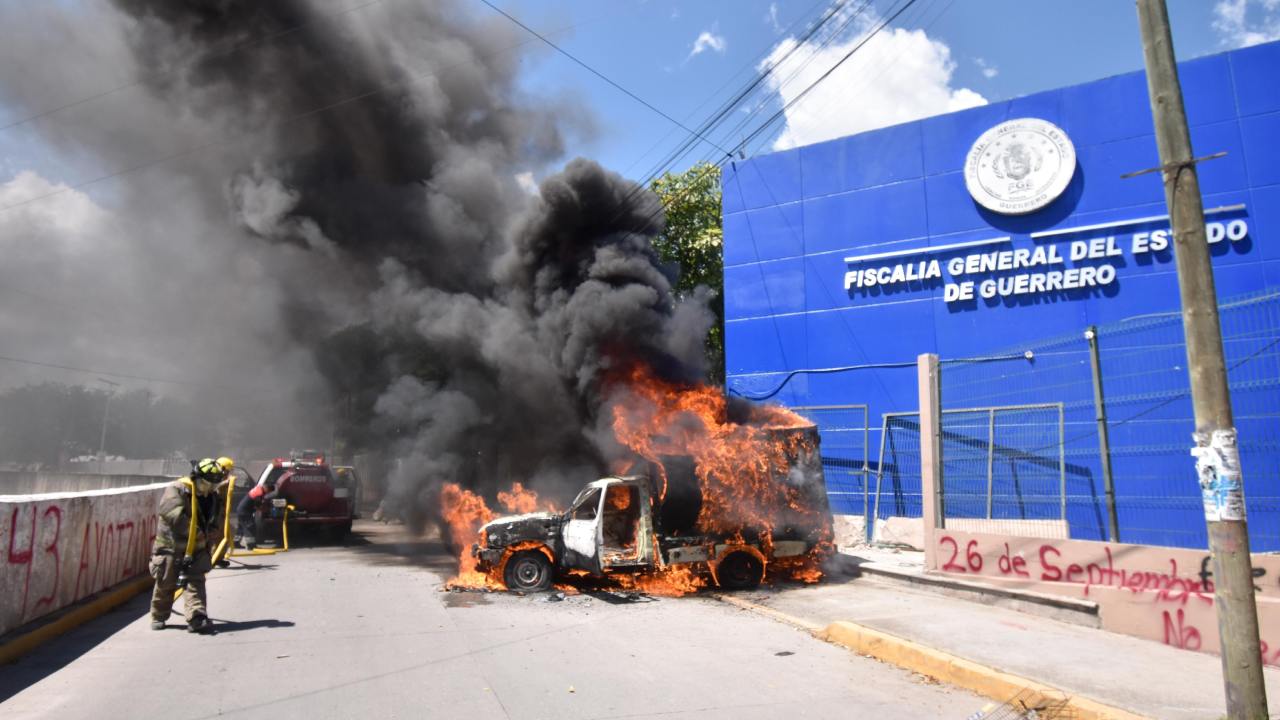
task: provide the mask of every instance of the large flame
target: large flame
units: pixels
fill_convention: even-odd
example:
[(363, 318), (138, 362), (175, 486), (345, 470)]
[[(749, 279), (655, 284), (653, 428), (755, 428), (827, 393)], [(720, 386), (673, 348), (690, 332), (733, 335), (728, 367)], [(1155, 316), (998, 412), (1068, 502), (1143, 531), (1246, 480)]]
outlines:
[(482, 497), (454, 483), (448, 483), (442, 489), (440, 495), (440, 507), (452, 547), (456, 548), (459, 555), (459, 570), (457, 575), (446, 583), (446, 587), (487, 588), (501, 588), (500, 582), (477, 570), (477, 559), (471, 554), (471, 546), (479, 536), (480, 528), (495, 517)]
[[(743, 533), (758, 534), (760, 543), (768, 550), (773, 533), (783, 525), (804, 521), (805, 526), (830, 528), (825, 508), (808, 503), (799, 485), (779, 481), (802, 451), (814, 450), (802, 446), (809, 441), (803, 433), (776, 433), (780, 430), (810, 426), (809, 421), (781, 406), (754, 406), (750, 424), (729, 422), (727, 403), (718, 389), (707, 386), (677, 386), (654, 377), (646, 367), (633, 368), (613, 409), (613, 428), (616, 438), (640, 456), (657, 463), (662, 456), (685, 455), (693, 457), (703, 502), (696, 522), (698, 532), (741, 537)], [(816, 580), (822, 575), (805, 572), (797, 579)]]
[[(539, 509), (538, 497), (537, 493), (524, 487), (521, 482), (514, 482), (509, 491), (499, 491), (497, 495), (498, 500), (509, 513), (522, 514), (531, 513)], [(554, 511), (553, 507), (547, 505), (544, 509)]]
[[(779, 481), (793, 470), (795, 457), (810, 451), (811, 434), (781, 431), (810, 426), (807, 420), (780, 406), (753, 406), (749, 423), (730, 422), (727, 403), (719, 389), (703, 385), (678, 385), (657, 378), (648, 368), (638, 366), (615, 377), (609, 395), (615, 439), (662, 473), (664, 456), (686, 456), (693, 459), (701, 502), (693, 532), (726, 538), (729, 543), (758, 543), (766, 556), (771, 554), (774, 537), (796, 525), (821, 529), (815, 550), (804, 556), (773, 561), (774, 575), (812, 583), (823, 577), (819, 565), (822, 554), (830, 549), (830, 519), (826, 509), (806, 500), (802, 483)], [(478, 571), (470, 546), (478, 539), (479, 528), (495, 516), (480, 496), (451, 483), (441, 492), (441, 509), (453, 544), (459, 551), (459, 574), (449, 582), (449, 587), (501, 588), (502, 567), (487, 575)], [(708, 576), (685, 564), (612, 578), (623, 588), (656, 595), (680, 596), (708, 586)], [(510, 513), (527, 513), (540, 509), (554, 511), (554, 507), (518, 481), (508, 491), (497, 492), (498, 501)], [(667, 477), (659, 482), (657, 502), (662, 502), (667, 491)], [(611, 469), (622, 474), (630, 463), (621, 459)]]

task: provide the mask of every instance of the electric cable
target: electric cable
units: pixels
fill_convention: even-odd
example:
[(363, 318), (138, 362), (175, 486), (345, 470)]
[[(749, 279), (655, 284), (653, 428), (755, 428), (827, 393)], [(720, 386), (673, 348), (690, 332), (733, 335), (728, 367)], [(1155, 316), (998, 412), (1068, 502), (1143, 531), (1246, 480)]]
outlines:
[(184, 379), (159, 378), (52, 363), (8, 356), (0, 355), (0, 361), (39, 367), (98, 375), (103, 375), (145, 382), (193, 386), (201, 386), (229, 390), (250, 391), (258, 393), (271, 391), (271, 388), (264, 387), (234, 386), (210, 382)]
[[(730, 393), (751, 401), (763, 401), (775, 396), (795, 377), (801, 375), (815, 375), (840, 373), (868, 369), (899, 369), (917, 366), (917, 361), (899, 361), (901, 362), (869, 363), (831, 368), (799, 369), (790, 371), (776, 387), (763, 395), (746, 395), (733, 388), (727, 388)], [(1016, 354), (948, 359), (940, 359), (939, 364), (950, 364), (967, 363), (972, 364), (1010, 361), (1015, 360), (1028, 360), (1027, 354)]]
[(801, 101), (820, 84), (839, 68), (871, 39), (915, 4), (919, 0), (906, 0), (905, 4), (886, 18), (863, 38), (856, 43), (847, 53), (830, 68), (780, 109), (753, 133), (746, 138), (740, 145), (744, 146), (775, 122), (779, 118), (784, 116), (787, 110), (793, 107)]
[[(676, 119), (621, 85), (572, 54), (497, 6), (489, 0), (479, 0), (479, 1), (583, 68), (667, 120), (690, 133), (697, 133)], [(729, 152), (712, 141), (699, 135), (702, 139), (727, 153)]]
[[(729, 85), (731, 81), (749, 70), (757, 64), (758, 60), (753, 59), (740, 68), (731, 78), (720, 86), (715, 92), (707, 94), (706, 98), (687, 115), (684, 120), (688, 121), (714, 98), (722, 93)], [(641, 162), (661, 146), (672, 134), (676, 132), (677, 128), (669, 128), (666, 134), (652, 145), (625, 169), (620, 173), (625, 177)], [(802, 16), (791, 23), (782, 32), (787, 34), (800, 23), (802, 19), (810, 14), (821, 5), (825, 4), (827, 0), (819, 0), (806, 11)], [(659, 174), (670, 163), (660, 162), (655, 169), (652, 165), (645, 177), (652, 176), (655, 172)], [(767, 57), (768, 50), (757, 54), (757, 58)]]

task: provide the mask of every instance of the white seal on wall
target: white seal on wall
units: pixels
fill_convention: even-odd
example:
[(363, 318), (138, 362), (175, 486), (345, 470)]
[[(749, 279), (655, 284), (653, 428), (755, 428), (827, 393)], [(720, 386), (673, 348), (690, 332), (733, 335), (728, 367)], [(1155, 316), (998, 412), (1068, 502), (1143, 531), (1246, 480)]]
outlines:
[(1021, 118), (1003, 122), (984, 133), (972, 146), (967, 157), (964, 170), (966, 187), (973, 198), (985, 208), (1005, 215), (1021, 215), (1037, 211), (1059, 197), (1069, 184), (1075, 172), (1076, 158), (1074, 146), (1064, 131), (1050, 122), (1035, 118)]

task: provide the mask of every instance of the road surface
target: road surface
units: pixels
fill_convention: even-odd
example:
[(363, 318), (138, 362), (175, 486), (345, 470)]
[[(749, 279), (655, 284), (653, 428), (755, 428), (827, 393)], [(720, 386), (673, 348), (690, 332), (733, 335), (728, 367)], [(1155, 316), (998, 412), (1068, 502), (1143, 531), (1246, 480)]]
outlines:
[(401, 528), (362, 522), (348, 547), (311, 547), (259, 558), (209, 575), (210, 612), (220, 627), (216, 636), (189, 635), (176, 616), (165, 631), (150, 631), (146, 597), (138, 598), (0, 670), (0, 717), (77, 719), (128, 718), (424, 718), (511, 719), (700, 718), (964, 718), (985, 703), (978, 696), (928, 683), (910, 674), (819, 641), (794, 628), (706, 597), (630, 601), (608, 593), (570, 596), (556, 603), (540, 596), (440, 592), (441, 583), (452, 573), (452, 563), (431, 541), (406, 541)]

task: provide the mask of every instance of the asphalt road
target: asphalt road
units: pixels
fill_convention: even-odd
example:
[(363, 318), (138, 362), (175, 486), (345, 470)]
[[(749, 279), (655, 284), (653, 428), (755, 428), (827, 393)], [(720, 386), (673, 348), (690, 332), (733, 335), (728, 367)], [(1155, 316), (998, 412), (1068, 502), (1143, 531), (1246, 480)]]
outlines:
[(364, 523), (350, 547), (307, 547), (284, 554), (259, 557), (209, 576), (210, 610), (220, 629), (213, 637), (189, 635), (174, 617), (165, 631), (150, 631), (144, 596), (54, 641), (0, 671), (0, 717), (6, 718), (247, 718), (515, 718), (519, 719), (656, 718), (964, 718), (985, 703), (976, 695), (931, 684), (908, 673), (817, 640), (789, 626), (706, 597), (627, 600), (609, 593), (569, 596), (558, 602), (535, 596), (440, 592), (453, 564), (431, 542), (402, 542), (399, 528)]

